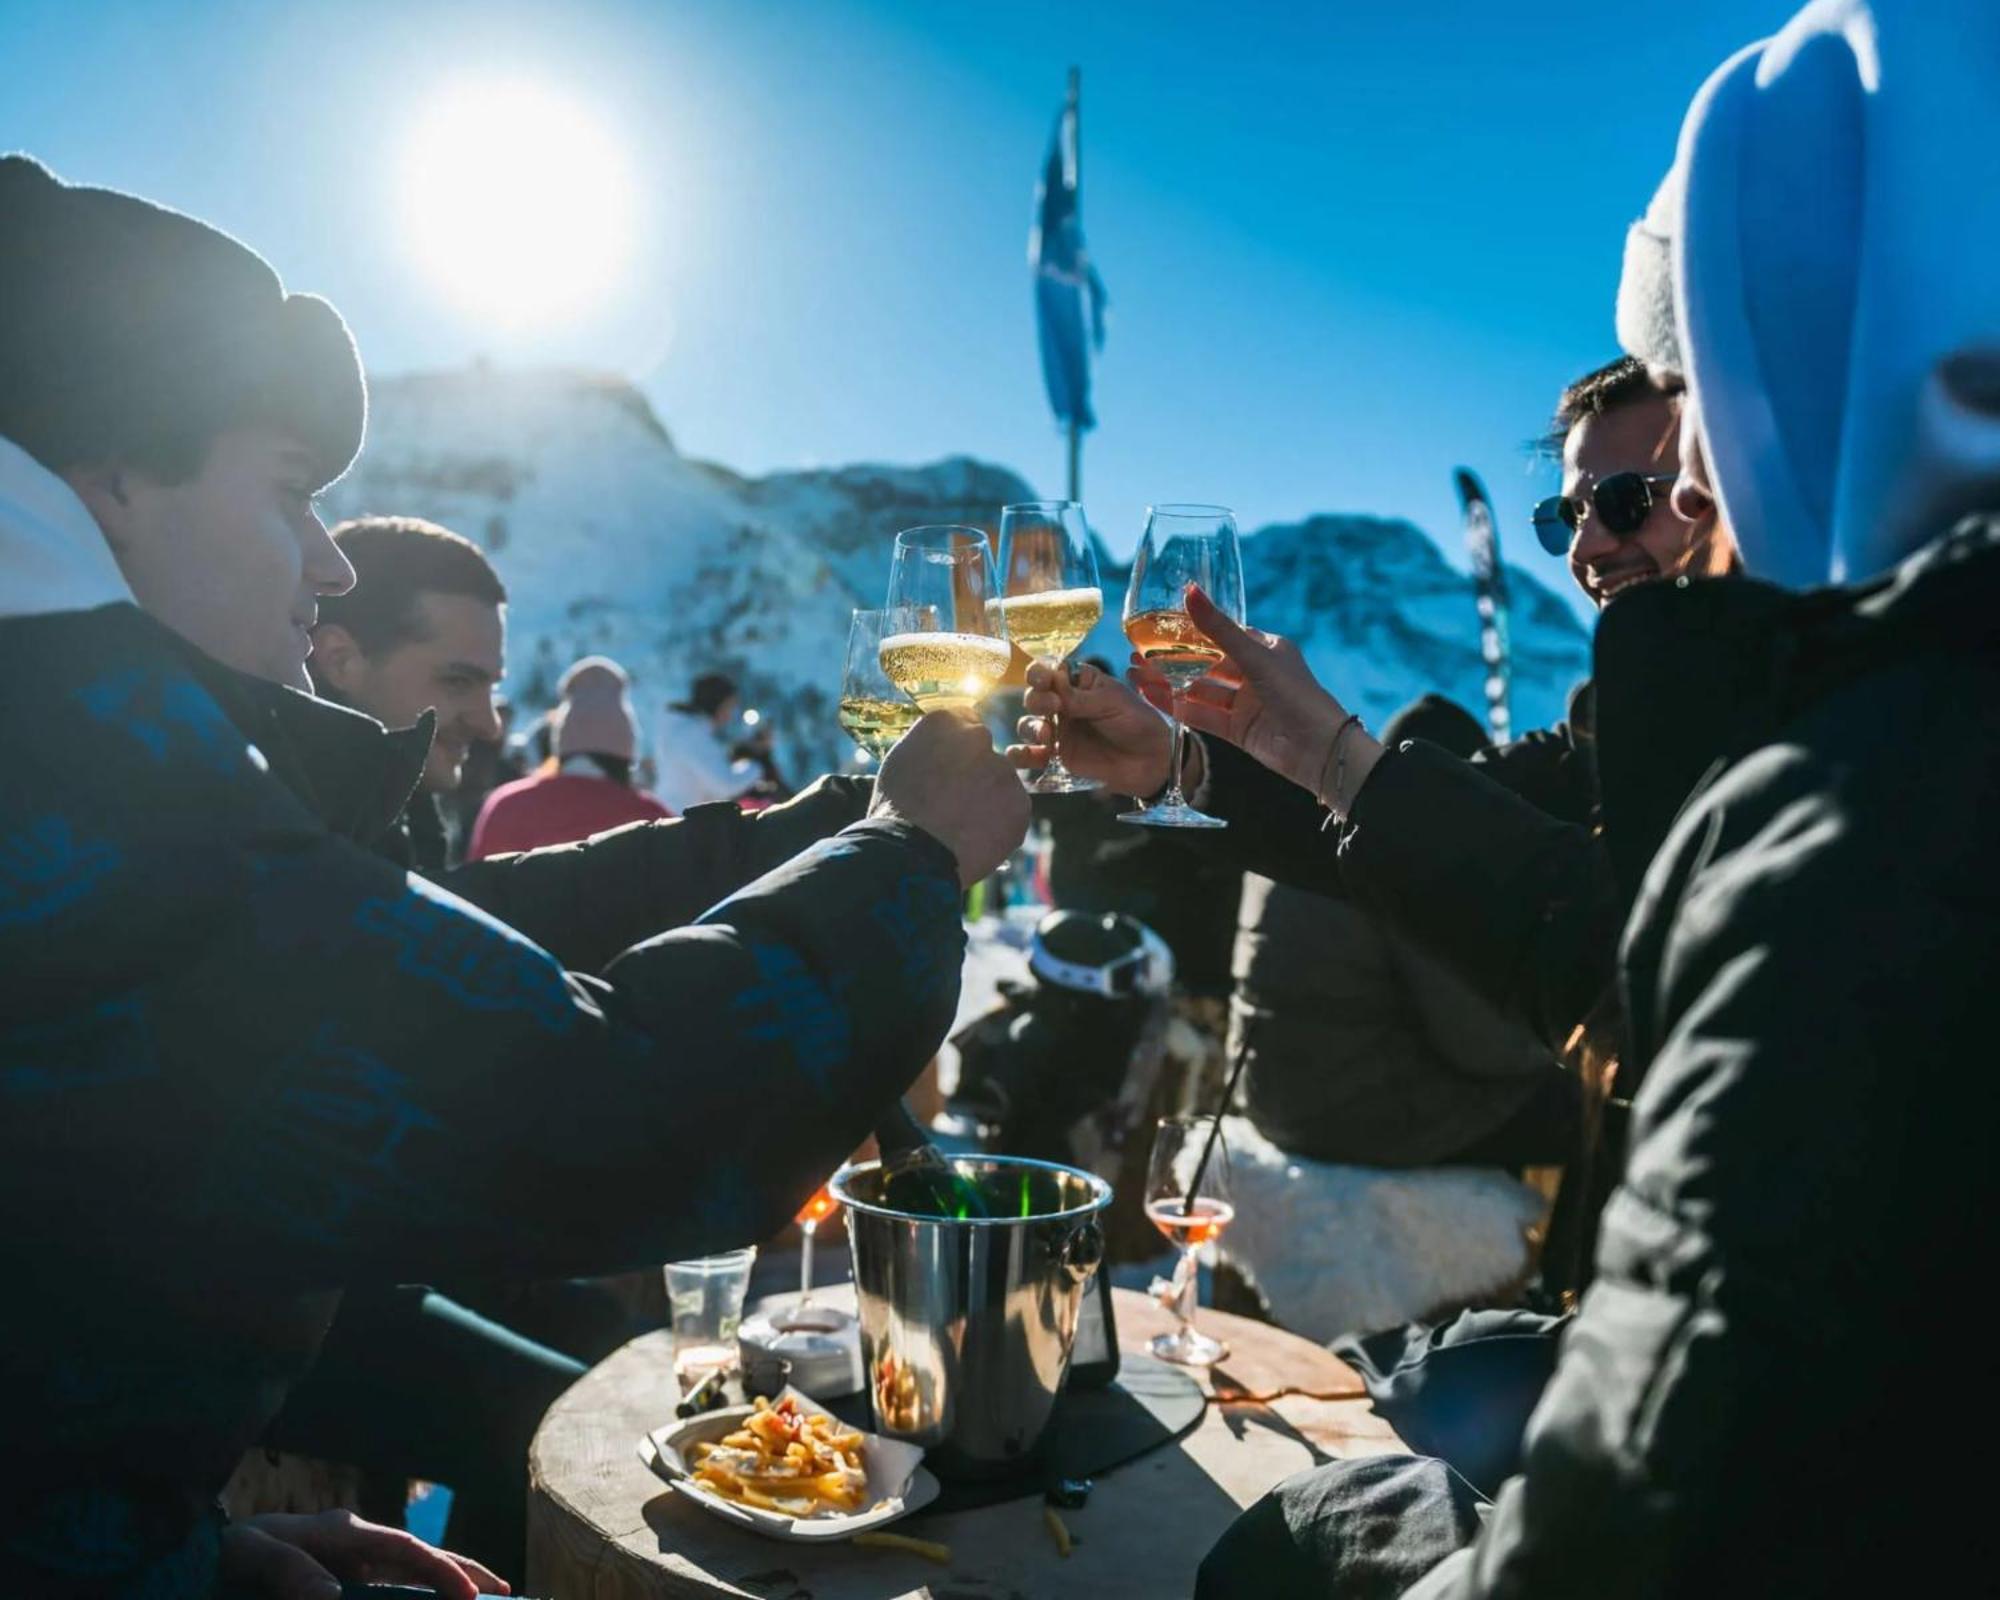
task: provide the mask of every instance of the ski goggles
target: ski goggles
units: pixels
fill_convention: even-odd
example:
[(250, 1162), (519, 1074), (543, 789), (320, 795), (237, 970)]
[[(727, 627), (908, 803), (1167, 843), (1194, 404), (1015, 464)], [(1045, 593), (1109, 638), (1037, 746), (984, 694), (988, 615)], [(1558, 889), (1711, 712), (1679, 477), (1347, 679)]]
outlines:
[(1613, 538), (1624, 539), (1637, 533), (1661, 499), (1661, 490), (1675, 483), (1675, 475), (1626, 471), (1608, 475), (1593, 485), (1588, 497), (1557, 495), (1542, 500), (1534, 507), (1533, 522), (1540, 544), (1550, 555), (1564, 554), (1588, 511)]
[(1064, 988), (1116, 999), (1137, 993), (1152, 958), (1151, 953), (1143, 946), (1121, 954), (1100, 965), (1088, 965), (1064, 960), (1052, 954), (1037, 939), (1030, 952), (1030, 968), (1038, 977)]

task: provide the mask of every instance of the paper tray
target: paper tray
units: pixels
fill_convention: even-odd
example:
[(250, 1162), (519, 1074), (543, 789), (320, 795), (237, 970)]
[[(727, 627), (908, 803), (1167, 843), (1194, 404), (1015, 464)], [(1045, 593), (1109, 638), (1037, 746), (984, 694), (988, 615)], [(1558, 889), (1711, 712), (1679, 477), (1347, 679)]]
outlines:
[[(685, 1453), (694, 1443), (717, 1440), (736, 1429), (756, 1408), (745, 1406), (715, 1411), (662, 1426), (643, 1438), (637, 1447), (640, 1459), (681, 1493), (707, 1511), (765, 1537), (791, 1542), (833, 1542), (894, 1522), (936, 1499), (941, 1489), (935, 1477), (921, 1466), (921, 1447), (863, 1433), (863, 1458), (867, 1469), (868, 1509), (855, 1513), (796, 1518), (727, 1500), (693, 1480)], [(831, 1416), (825, 1408), (789, 1386), (778, 1399), (793, 1398), (804, 1413)]]

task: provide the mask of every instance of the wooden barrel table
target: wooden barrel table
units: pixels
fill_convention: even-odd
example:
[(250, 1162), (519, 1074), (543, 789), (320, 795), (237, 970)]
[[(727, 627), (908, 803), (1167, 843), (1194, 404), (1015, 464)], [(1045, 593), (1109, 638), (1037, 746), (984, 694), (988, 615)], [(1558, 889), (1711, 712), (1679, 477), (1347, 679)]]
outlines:
[[(1076, 1543), (1067, 1559), (1057, 1551), (1040, 1495), (948, 1514), (918, 1513), (888, 1529), (949, 1546), (948, 1565), (898, 1550), (776, 1542), (742, 1530), (699, 1508), (642, 1465), (636, 1450), (645, 1434), (671, 1420), (677, 1393), (668, 1334), (650, 1334), (627, 1345), (578, 1381), (549, 1411), (531, 1446), (526, 1594), (545, 1600), (656, 1600), (725, 1595), (774, 1600), (1041, 1600), (1074, 1595), (1100, 1600), (1148, 1600), (1191, 1592), (1196, 1565), (1237, 1513), (1285, 1476), (1326, 1460), (1406, 1451), (1398, 1437), (1370, 1408), (1355, 1373), (1324, 1349), (1269, 1325), (1204, 1309), (1200, 1325), (1230, 1343), (1232, 1355), (1198, 1378), (1212, 1399), (1189, 1434), (1100, 1476), (1086, 1507), (1061, 1514)], [(1133, 1351), (1172, 1325), (1169, 1315), (1143, 1295), (1119, 1290), (1115, 1308), (1122, 1345)]]

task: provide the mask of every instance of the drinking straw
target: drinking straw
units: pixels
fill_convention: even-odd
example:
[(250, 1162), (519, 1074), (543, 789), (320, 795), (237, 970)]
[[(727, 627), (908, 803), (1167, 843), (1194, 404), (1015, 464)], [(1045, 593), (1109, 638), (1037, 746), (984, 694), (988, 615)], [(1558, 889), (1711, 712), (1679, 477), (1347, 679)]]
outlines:
[(1200, 1156), (1192, 1178), (1182, 1198), (1182, 1216), (1190, 1215), (1193, 1203), (1220, 1137), (1220, 1122), (1232, 1101), (1240, 1077), (1247, 1063), (1249, 1051), (1241, 1053), (1228, 1078), (1214, 1115), (1211, 1131)]

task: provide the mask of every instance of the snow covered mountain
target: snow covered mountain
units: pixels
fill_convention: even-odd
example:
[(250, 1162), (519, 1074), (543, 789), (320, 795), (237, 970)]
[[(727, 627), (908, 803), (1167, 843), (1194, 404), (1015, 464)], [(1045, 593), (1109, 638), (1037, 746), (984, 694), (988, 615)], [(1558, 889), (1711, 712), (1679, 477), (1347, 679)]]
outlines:
[[(960, 456), (916, 468), (871, 465), (752, 478), (682, 456), (642, 395), (623, 379), (569, 370), (505, 371), (484, 367), (383, 379), (372, 385), (368, 443), (358, 465), (327, 497), (331, 517), (381, 513), (427, 516), (472, 538), (490, 553), (510, 590), (509, 689), (525, 718), (550, 704), (558, 676), (577, 655), (607, 653), (630, 671), (643, 723), (703, 670), (729, 671), (779, 731), (781, 765), (797, 777), (838, 763), (849, 750), (833, 720), (850, 609), (882, 602), (893, 532), (925, 521), (997, 526), (999, 506), (1034, 494), (1014, 472)], [(1475, 622), (1468, 582), (1412, 524), (1370, 518), (1326, 516), (1261, 532), (1245, 545), (1252, 620), (1300, 639), (1316, 669), (1373, 722), (1427, 687), (1481, 705)], [(1584, 634), (1555, 597), (1515, 570), (1516, 726), (1531, 727), (1560, 715), (1563, 692), (1587, 669)], [(1123, 572), (1106, 571), (1107, 621), (1090, 646), (1125, 660), (1115, 623)]]

